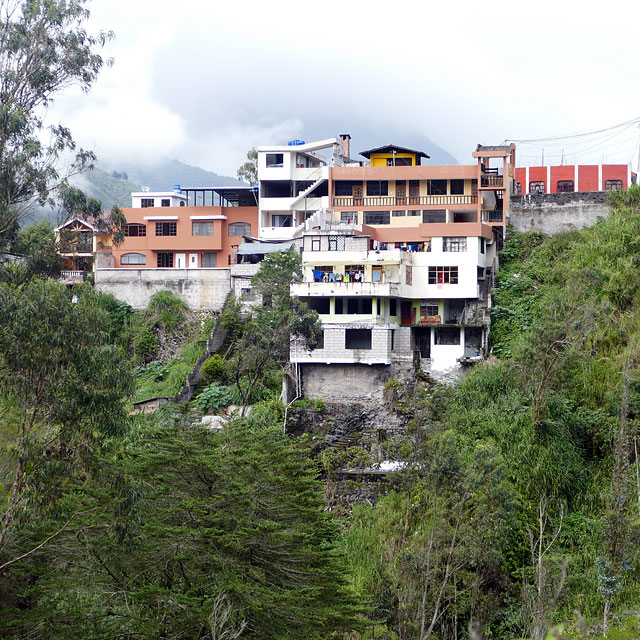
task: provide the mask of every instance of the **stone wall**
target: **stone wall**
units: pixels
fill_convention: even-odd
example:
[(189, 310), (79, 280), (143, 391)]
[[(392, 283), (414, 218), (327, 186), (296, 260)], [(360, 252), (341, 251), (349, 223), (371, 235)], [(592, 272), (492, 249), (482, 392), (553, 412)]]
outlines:
[(300, 366), (302, 373), (304, 396), (311, 398), (322, 398), (325, 402), (344, 403), (362, 402), (366, 403), (375, 402), (383, 402), (384, 383), (392, 376), (391, 367), (384, 365), (373, 365), (343, 364), (339, 365), (315, 364), (304, 364)]
[(609, 214), (608, 192), (574, 192), (576, 193), (532, 194), (511, 197), (511, 214), (509, 224), (517, 231), (537, 231), (549, 235), (553, 235), (564, 232), (577, 230), (594, 225), (599, 218), (605, 217)]
[(231, 287), (230, 269), (145, 269), (122, 268), (118, 269), (97, 269), (95, 273), (95, 284), (98, 289), (130, 304), (132, 308), (138, 310), (146, 308), (152, 295), (157, 292), (164, 289), (170, 290), (186, 302), (190, 309), (197, 311), (221, 311)]

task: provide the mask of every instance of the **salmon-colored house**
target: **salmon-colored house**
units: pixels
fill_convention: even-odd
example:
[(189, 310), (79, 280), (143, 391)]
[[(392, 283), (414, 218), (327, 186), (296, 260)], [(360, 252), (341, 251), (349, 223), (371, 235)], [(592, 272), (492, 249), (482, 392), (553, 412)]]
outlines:
[(174, 192), (155, 193), (141, 192), (132, 194), (132, 207), (122, 210), (127, 220), (124, 242), (113, 248), (114, 268), (161, 268), (196, 269), (226, 267), (230, 264), (230, 257), (245, 236), (258, 235), (258, 210), (253, 190), (243, 187), (180, 190), (178, 186)]
[(514, 194), (548, 194), (572, 192), (605, 191), (614, 191), (626, 189), (637, 181), (636, 173), (632, 172), (630, 165), (600, 164), (602, 165), (572, 165), (519, 167), (515, 169)]

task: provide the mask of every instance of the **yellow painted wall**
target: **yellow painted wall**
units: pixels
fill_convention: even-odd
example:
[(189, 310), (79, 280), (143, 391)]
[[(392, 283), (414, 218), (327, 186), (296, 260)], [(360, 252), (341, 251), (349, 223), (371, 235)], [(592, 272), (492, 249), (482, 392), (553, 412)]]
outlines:
[(389, 153), (379, 153), (371, 154), (370, 159), (370, 166), (375, 167), (387, 167), (387, 159), (395, 157), (396, 158), (411, 158), (412, 162), (412, 166), (416, 166), (416, 161), (415, 154), (403, 153), (395, 153), (397, 154)]

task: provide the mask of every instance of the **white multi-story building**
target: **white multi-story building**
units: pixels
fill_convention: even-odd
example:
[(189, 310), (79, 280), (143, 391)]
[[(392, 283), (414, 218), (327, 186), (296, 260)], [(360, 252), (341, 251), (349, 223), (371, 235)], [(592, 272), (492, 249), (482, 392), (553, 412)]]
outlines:
[[(414, 366), (436, 376), (467, 362), (482, 359), (487, 349), (491, 281), (497, 269), (497, 252), (501, 244), (513, 171), (514, 147), (479, 147), (473, 155), (478, 159), (478, 165), (447, 167), (420, 167), (420, 159), (427, 154), (391, 145), (368, 152), (372, 166), (329, 169), (329, 204), (300, 222), (304, 281), (291, 284), (291, 291), (319, 313), (323, 326), (324, 344), (311, 352), (298, 342), (291, 345), (291, 360), (302, 375), (307, 395), (320, 395), (337, 380), (358, 396), (387, 378), (409, 379), (414, 373)], [(491, 167), (489, 162), (497, 157), (502, 167)], [(351, 195), (345, 196), (345, 179)]]

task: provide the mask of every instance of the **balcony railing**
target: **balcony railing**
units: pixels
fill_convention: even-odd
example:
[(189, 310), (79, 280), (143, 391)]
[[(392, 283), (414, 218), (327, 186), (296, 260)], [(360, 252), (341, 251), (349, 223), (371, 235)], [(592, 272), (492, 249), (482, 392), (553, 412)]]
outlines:
[(504, 183), (503, 176), (499, 175), (483, 175), (481, 178), (481, 187), (503, 187)]
[(61, 252), (66, 253), (93, 253), (93, 244), (91, 240), (87, 242), (83, 242), (61, 243)]
[(419, 205), (465, 205), (476, 204), (478, 200), (477, 195), (430, 195), (426, 196), (413, 196), (406, 197), (384, 196), (365, 196), (361, 197), (345, 196), (333, 196), (332, 203), (332, 207), (377, 207), (381, 206), (388, 207)]
[(438, 325), (442, 324), (442, 319), (440, 315), (432, 316), (424, 316), (416, 317), (416, 313), (414, 309), (410, 315), (404, 316), (401, 317), (401, 325)]
[(87, 275), (87, 271), (60, 271), (60, 279), (65, 282), (82, 282), (86, 279)]
[(503, 222), (503, 210), (482, 210), (482, 222)]

